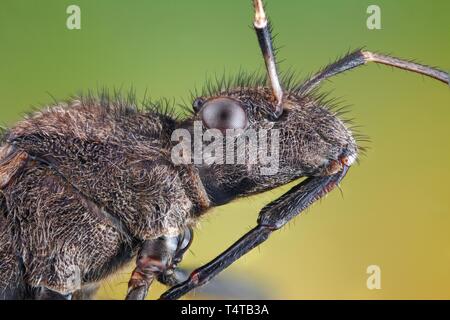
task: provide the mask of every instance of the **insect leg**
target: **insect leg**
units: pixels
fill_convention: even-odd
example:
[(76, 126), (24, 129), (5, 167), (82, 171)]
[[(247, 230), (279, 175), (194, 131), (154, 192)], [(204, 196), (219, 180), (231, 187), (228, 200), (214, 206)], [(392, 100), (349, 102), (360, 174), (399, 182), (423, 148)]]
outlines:
[(136, 267), (133, 271), (130, 279), (128, 283), (128, 291), (127, 295), (125, 299), (128, 300), (144, 300), (148, 293), (150, 286), (154, 279), (154, 273), (145, 271), (140, 269), (141, 268)]
[(373, 62), (391, 66), (413, 72), (425, 75), (443, 82), (449, 85), (449, 74), (446, 72), (410, 61), (403, 60), (393, 57), (363, 50), (358, 50), (331, 64), (310, 78), (299, 87), (297, 91), (298, 94), (306, 94), (318, 86), (323, 81), (333, 76), (346, 71), (366, 64), (369, 62)]
[(156, 239), (144, 241), (137, 258), (137, 266), (133, 271), (128, 286), (127, 300), (143, 300), (147, 295), (151, 284), (155, 278), (160, 282), (167, 285), (175, 285), (185, 280), (188, 277), (176, 266), (181, 262), (183, 255), (189, 247), (192, 242), (193, 236), (193, 232), (191, 228), (187, 227), (179, 234), (175, 236), (162, 236)]
[(155, 278), (157, 278), (158, 274), (164, 273), (169, 266), (177, 246), (177, 236), (171, 237), (162, 236), (154, 240), (146, 240), (143, 244), (137, 258), (136, 267), (133, 271), (128, 284), (128, 293), (125, 300), (143, 300), (147, 296), (150, 286)]
[(179, 268), (174, 268), (176, 269), (171, 269), (167, 271), (164, 273), (159, 274), (157, 280), (161, 283), (167, 286), (172, 286), (177, 285), (181, 283), (187, 279), (189, 274), (187, 271)]
[(159, 299), (177, 299), (193, 289), (206, 283), (215, 276), (245, 254), (266, 240), (272, 232), (280, 228), (314, 202), (332, 190), (343, 178), (348, 170), (348, 166), (344, 166), (342, 171), (330, 176), (308, 178), (268, 205), (261, 210), (257, 223), (259, 224), (247, 233), (224, 252), (206, 265), (192, 272), (188, 279), (182, 283), (171, 288), (162, 295)]

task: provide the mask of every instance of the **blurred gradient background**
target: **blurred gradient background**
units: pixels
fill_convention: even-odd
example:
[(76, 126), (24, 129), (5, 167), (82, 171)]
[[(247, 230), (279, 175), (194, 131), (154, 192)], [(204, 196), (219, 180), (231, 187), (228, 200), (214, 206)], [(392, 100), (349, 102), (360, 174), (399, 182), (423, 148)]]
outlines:
[[(273, 236), (264, 244), (237, 262), (223, 274), (222, 283), (246, 283), (263, 297), (281, 299), (415, 299), (450, 299), (450, 196), (449, 191), (450, 165), (450, 89), (443, 84), (417, 75), (382, 66), (370, 65), (337, 77), (323, 88), (351, 106), (349, 115), (372, 140), (369, 151), (349, 173), (342, 184), (342, 194), (337, 190)], [(166, 97), (180, 101), (189, 98), (189, 90), (200, 87), (206, 78), (226, 72), (231, 74), (241, 69), (252, 71), (262, 68), (263, 63), (252, 26), (251, 0), (198, 0), (194, 1), (116, 0), (77, 1), (53, 0), (3, 0), (0, 5), (0, 121), (2, 125), (11, 125), (33, 106), (47, 105), (81, 91), (100, 88), (134, 88), (141, 99), (146, 93), (153, 98)], [(330, 0), (266, 1), (268, 13), (273, 23), (281, 69), (285, 71), (291, 68), (304, 76), (315, 71), (350, 49), (361, 47), (427, 63), (448, 70), (450, 66), (450, 1), (398, 0), (394, 1)], [(290, 188), (285, 186), (271, 192), (238, 201), (211, 211), (196, 232), (194, 242), (182, 265), (191, 268), (204, 264), (225, 249), (255, 224), (258, 210)], [(97, 299), (123, 299), (131, 266), (104, 282)], [(381, 6), (382, 30), (367, 30), (367, 8), (371, 3)], [(68, 30), (66, 9), (71, 3), (81, 6), (81, 30)], [(381, 290), (368, 290), (366, 268), (371, 264), (380, 265), (381, 273)], [(233, 298), (234, 293), (221, 294), (217, 289), (214, 294), (197, 294), (189, 298)], [(165, 287), (156, 286), (149, 298), (156, 298)], [(248, 293), (247, 298), (258, 297)]]

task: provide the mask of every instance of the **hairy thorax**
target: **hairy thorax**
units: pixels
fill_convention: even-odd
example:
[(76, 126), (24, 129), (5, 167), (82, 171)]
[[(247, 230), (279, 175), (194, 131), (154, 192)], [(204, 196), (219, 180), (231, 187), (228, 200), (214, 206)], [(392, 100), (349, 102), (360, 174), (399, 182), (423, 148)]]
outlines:
[(10, 168), (2, 184), (2, 193), (11, 237), (22, 257), (26, 272), (25, 277), (30, 285), (36, 286), (43, 285), (60, 292), (72, 292), (74, 284), (66, 282), (72, 277), (68, 273), (79, 273), (85, 282), (96, 281), (129, 260), (135, 254), (136, 246), (141, 241), (173, 233), (195, 223), (196, 217), (208, 204), (203, 190), (191, 182), (200, 179), (192, 166), (175, 167), (170, 160), (170, 133), (176, 122), (169, 117), (155, 112), (141, 112), (125, 106), (112, 104), (102, 105), (93, 101), (89, 102), (74, 101), (69, 105), (60, 105), (40, 112), (20, 122), (6, 134), (2, 152), (3, 168)]

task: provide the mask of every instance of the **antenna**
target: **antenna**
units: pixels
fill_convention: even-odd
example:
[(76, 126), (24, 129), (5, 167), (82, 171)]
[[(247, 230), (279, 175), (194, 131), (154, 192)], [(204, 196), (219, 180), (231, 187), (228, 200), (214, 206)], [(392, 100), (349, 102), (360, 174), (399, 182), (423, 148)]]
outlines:
[(283, 110), (282, 106), (283, 92), (279, 79), (277, 71), (276, 63), (269, 26), (263, 5), (262, 0), (253, 0), (254, 10), (255, 10), (254, 27), (264, 59), (267, 73), (269, 78), (272, 91), (275, 101), (275, 114), (277, 118), (282, 114)]

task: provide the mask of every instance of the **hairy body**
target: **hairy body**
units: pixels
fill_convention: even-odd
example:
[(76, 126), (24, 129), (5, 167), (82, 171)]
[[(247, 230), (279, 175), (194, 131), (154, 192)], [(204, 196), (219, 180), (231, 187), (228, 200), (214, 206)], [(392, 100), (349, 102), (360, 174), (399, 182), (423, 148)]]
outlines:
[[(138, 110), (133, 101), (125, 102), (103, 96), (98, 99), (76, 99), (37, 113), (22, 121), (5, 133), (0, 150), (0, 298), (87, 298), (94, 290), (95, 284), (137, 255), (136, 266), (129, 281), (127, 299), (144, 299), (154, 279), (173, 287), (160, 298), (176, 299), (208, 281), (242, 256), (266, 240), (272, 232), (279, 229), (317, 200), (335, 188), (347, 173), (360, 151), (353, 133), (340, 118), (340, 111), (335, 111), (314, 93), (322, 82), (338, 74), (370, 62), (383, 64), (425, 75), (449, 85), (449, 76), (446, 72), (420, 64), (364, 50), (358, 50), (329, 65), (302, 83), (296, 85), (282, 84), (279, 78), (268, 23), (261, 0), (253, 0), (255, 12), (254, 27), (265, 63), (268, 79), (238, 76), (235, 83), (222, 82), (214, 89), (193, 101), (194, 115), (182, 121), (155, 110)], [(185, 280), (179, 280), (177, 266), (192, 241), (192, 229), (200, 218), (210, 207), (224, 204), (236, 198), (268, 190), (301, 177), (307, 178), (261, 210), (256, 225), (219, 256), (194, 272)], [(228, 164), (224, 161), (210, 164), (191, 162), (176, 165), (171, 156), (174, 146), (171, 137), (176, 128), (193, 132), (195, 120), (201, 122), (203, 131), (210, 129), (221, 131), (231, 129), (279, 132), (279, 170), (273, 175), (260, 174), (261, 166), (250, 161), (249, 146), (245, 146), (244, 163)]]
[[(270, 189), (306, 175), (327, 175), (330, 162), (345, 153), (356, 154), (356, 145), (351, 133), (333, 112), (322, 106), (320, 101), (308, 96), (302, 97), (287, 93), (284, 121), (276, 122), (267, 121), (271, 106), (268, 100), (269, 91), (264, 86), (242, 87), (216, 92), (213, 96), (226, 96), (238, 100), (244, 106), (249, 119), (249, 128), (280, 129), (280, 170), (276, 176), (262, 176), (250, 165), (184, 164), (175, 166), (171, 160), (171, 133), (178, 128), (192, 128), (192, 123), (200, 117), (196, 114), (185, 120), (178, 120), (158, 110), (140, 110), (125, 102), (106, 99), (79, 99), (38, 112), (18, 123), (5, 133), (0, 153), (1, 183), (0, 289), (3, 298), (34, 298), (36, 289), (45, 288), (63, 295), (91, 286), (131, 260), (144, 241), (177, 234), (185, 228), (195, 226), (199, 218), (209, 207), (226, 203), (236, 198)], [(78, 275), (82, 286), (73, 279)]]
[(0, 285), (2, 296), (19, 296), (27, 293), (27, 287), (45, 287), (63, 294), (71, 293), (78, 289), (71, 279), (79, 273), (84, 284), (89, 284), (103, 278), (128, 261), (135, 255), (138, 244), (143, 240), (156, 238), (164, 234), (176, 233), (187, 225), (193, 224), (199, 213), (204, 209), (206, 196), (201, 188), (196, 188), (195, 181), (199, 179), (195, 169), (189, 166), (175, 167), (170, 160), (170, 133), (176, 122), (167, 116), (153, 112), (139, 112), (131, 107), (112, 102), (100, 103), (92, 99), (88, 101), (74, 101), (68, 105), (60, 105), (38, 113), (20, 122), (5, 135), (0, 154), (0, 162), (3, 167), (1, 193)]

